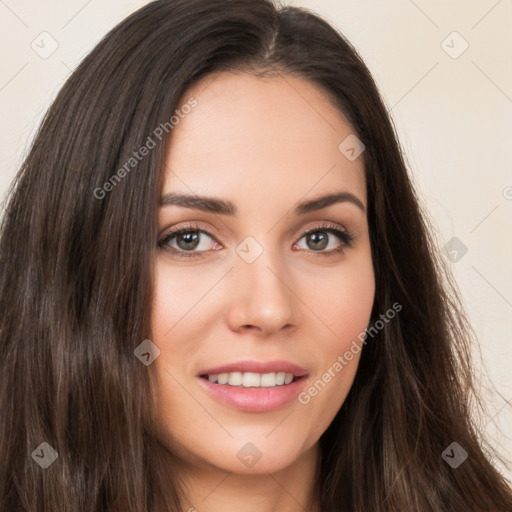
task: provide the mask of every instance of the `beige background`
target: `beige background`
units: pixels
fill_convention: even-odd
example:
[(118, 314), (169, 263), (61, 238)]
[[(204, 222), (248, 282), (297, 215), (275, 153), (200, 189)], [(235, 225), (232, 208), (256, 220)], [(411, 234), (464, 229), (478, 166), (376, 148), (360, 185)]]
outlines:
[[(484, 365), (475, 367), (475, 374), (489, 380), (485, 386), (489, 410), (481, 425), (482, 430), (492, 436), (493, 443), (505, 457), (512, 459), (512, 351), (510, 332), (512, 327), (512, 162), (509, 153), (512, 143), (512, 0), (467, 0), (463, 1), (427, 0), (283, 0), (282, 3), (310, 8), (336, 25), (357, 48), (373, 74), (391, 112), (421, 196), (437, 229), (441, 247), (454, 237), (467, 247), (467, 253), (451, 264), (465, 302), (468, 314), (480, 341)], [(110, 28), (147, 1), (133, 0), (0, 0), (0, 196), (4, 196), (48, 106), (72, 70)], [(52, 50), (52, 45), (59, 46), (44, 60), (38, 53)], [(512, 470), (496, 465), (512, 480)]]

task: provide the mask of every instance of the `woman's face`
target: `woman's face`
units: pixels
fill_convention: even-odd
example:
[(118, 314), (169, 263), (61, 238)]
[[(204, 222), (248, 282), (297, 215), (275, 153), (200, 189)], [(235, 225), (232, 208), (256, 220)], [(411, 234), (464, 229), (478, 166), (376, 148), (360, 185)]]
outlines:
[[(155, 261), (155, 293), (152, 315), (152, 340), (161, 351), (155, 362), (158, 379), (158, 427), (164, 441), (186, 464), (241, 473), (265, 473), (284, 469), (312, 449), (338, 412), (351, 387), (360, 357), (361, 335), (369, 323), (375, 288), (366, 212), (366, 190), (363, 163), (352, 140), (353, 129), (314, 84), (296, 77), (260, 78), (245, 74), (217, 73), (197, 83), (184, 95), (183, 105), (193, 96), (198, 103), (172, 130), (161, 197), (169, 196), (159, 211), (159, 249)], [(336, 201), (310, 202), (334, 194), (346, 194)], [(168, 236), (171, 229), (184, 231)]]

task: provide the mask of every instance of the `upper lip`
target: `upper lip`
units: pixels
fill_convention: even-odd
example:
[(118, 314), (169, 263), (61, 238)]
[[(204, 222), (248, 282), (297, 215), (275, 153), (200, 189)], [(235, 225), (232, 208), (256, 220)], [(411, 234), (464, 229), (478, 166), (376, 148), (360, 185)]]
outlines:
[(203, 370), (198, 373), (198, 376), (236, 372), (251, 372), (263, 374), (268, 373), (281, 372), (290, 373), (297, 377), (308, 375), (308, 371), (298, 365), (285, 361), (253, 361), (247, 360), (227, 364)]

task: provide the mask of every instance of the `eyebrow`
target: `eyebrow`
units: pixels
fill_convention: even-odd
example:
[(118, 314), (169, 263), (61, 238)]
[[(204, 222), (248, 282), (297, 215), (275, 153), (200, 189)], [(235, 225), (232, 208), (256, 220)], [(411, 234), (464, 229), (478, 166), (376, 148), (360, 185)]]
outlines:
[[(163, 207), (173, 205), (218, 214), (233, 216), (237, 214), (237, 208), (232, 202), (211, 197), (170, 193), (162, 196), (160, 206)], [(295, 215), (303, 215), (307, 213), (325, 208), (337, 203), (349, 202), (355, 205), (366, 214), (366, 208), (359, 198), (350, 192), (339, 192), (325, 195), (319, 197), (308, 201), (303, 202), (296, 206), (294, 210)]]

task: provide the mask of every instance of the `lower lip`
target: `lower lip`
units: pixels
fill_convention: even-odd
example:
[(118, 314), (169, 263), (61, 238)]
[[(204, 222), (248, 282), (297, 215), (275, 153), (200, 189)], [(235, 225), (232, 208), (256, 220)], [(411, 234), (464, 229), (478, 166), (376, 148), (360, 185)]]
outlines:
[(215, 398), (219, 401), (227, 405), (244, 411), (257, 412), (265, 412), (277, 409), (290, 403), (295, 399), (305, 386), (307, 378), (301, 377), (289, 384), (272, 387), (248, 388), (241, 386), (231, 386), (212, 383), (207, 379), (198, 377), (201, 386)]

